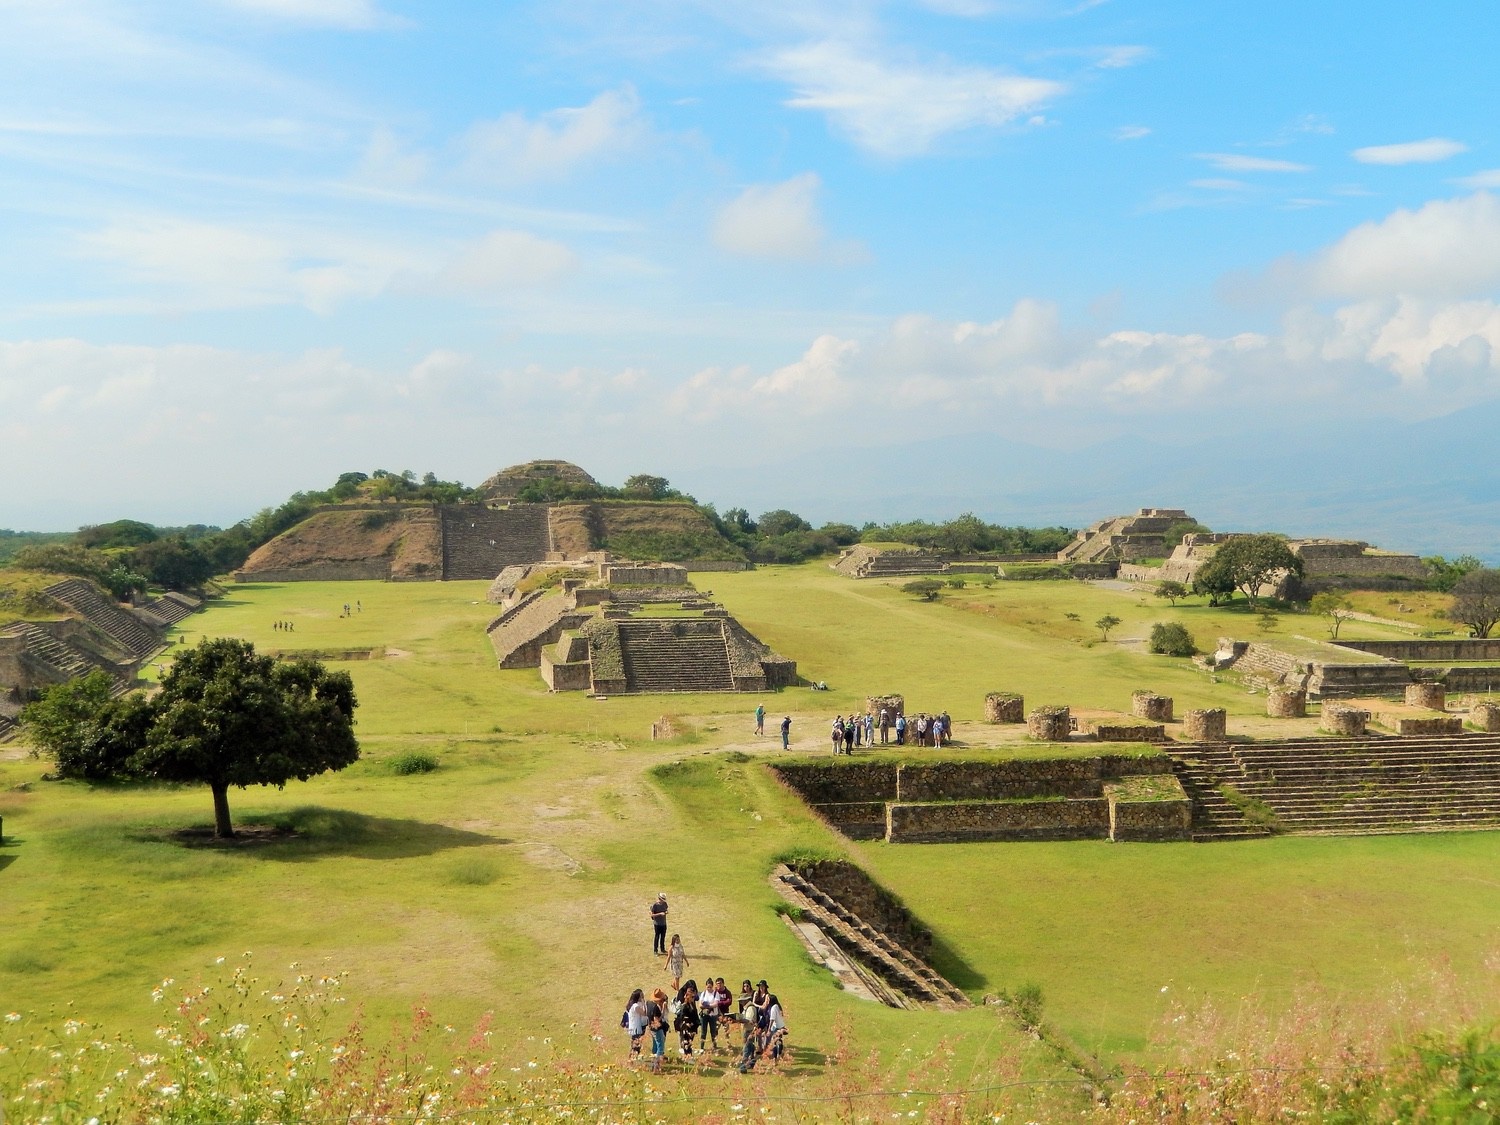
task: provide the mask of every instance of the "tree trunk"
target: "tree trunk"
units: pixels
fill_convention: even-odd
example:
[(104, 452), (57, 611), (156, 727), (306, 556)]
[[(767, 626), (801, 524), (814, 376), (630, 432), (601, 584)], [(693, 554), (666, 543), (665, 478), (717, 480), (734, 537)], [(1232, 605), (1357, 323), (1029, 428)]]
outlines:
[(229, 808), (227, 793), (227, 783), (211, 783), (214, 804), (215, 822), (215, 838), (232, 838), (234, 834)]

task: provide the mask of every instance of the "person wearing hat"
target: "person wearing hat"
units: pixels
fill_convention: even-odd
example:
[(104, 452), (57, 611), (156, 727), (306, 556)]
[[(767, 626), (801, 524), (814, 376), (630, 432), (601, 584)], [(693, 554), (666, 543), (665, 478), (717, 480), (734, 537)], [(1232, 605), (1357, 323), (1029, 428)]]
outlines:
[(668, 907), (666, 893), (660, 893), (649, 909), (654, 931), (653, 954), (665, 955), (667, 951), (666, 937), (667, 929)]

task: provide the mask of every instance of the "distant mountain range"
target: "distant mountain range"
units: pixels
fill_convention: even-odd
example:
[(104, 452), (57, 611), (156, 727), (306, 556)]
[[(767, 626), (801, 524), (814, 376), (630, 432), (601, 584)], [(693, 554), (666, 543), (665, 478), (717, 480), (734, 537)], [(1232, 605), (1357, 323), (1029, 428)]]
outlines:
[(751, 509), (790, 508), (814, 522), (944, 518), (966, 511), (1005, 524), (1084, 526), (1098, 519), (1148, 506), (1181, 507), (1216, 530), (1274, 530), (1293, 535), (1360, 538), (1383, 548), (1423, 554), (1474, 554), (1492, 564), (1500, 563), (1500, 464), (1495, 455), (1500, 405), (1486, 404), (1439, 419), (1411, 423), (1266, 416), (1250, 418), (1233, 434), (1206, 432), (1178, 415), (1157, 427), (1142, 418), (1139, 436), (1052, 449), (974, 432), (912, 444), (833, 447), (830, 452), (782, 459), (752, 468), (683, 467), (673, 470), (673, 482), (704, 500)]

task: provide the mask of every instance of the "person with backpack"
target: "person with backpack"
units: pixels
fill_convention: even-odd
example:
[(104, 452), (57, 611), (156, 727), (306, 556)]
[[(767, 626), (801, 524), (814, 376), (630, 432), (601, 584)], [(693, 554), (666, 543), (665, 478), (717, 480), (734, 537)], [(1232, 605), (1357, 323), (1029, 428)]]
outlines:
[(907, 725), (904, 714), (898, 714), (895, 721), (896, 741), (896, 745), (904, 745)]
[(739, 1017), (743, 1033), (743, 1044), (741, 1058), (736, 1068), (742, 1074), (753, 1071), (760, 1053), (759, 1011), (754, 1003), (749, 1003), (742, 1006)]
[(832, 752), (836, 756), (840, 753), (844, 738), (843, 722), (842, 717), (836, 717), (831, 730), (832, 746)]
[(852, 714), (845, 723), (843, 729), (843, 737), (846, 756), (852, 756), (856, 735), (855, 717)]
[(659, 988), (654, 990), (645, 1004), (646, 1028), (651, 1037), (652, 1047), (651, 1068), (653, 1072), (659, 1073), (665, 1056), (665, 1044), (668, 1020), (667, 1011), (667, 994)]
[(629, 1038), (628, 1062), (633, 1063), (639, 1060), (642, 1042), (646, 1029), (647, 1014), (643, 989), (637, 988), (631, 993), (621, 1017), (621, 1027), (626, 1030)]
[(686, 1058), (691, 1058), (694, 1052), (693, 1042), (700, 1029), (700, 1017), (696, 982), (690, 979), (683, 987), (679, 994), (677, 1011), (672, 1023), (679, 1036), (679, 1053)]

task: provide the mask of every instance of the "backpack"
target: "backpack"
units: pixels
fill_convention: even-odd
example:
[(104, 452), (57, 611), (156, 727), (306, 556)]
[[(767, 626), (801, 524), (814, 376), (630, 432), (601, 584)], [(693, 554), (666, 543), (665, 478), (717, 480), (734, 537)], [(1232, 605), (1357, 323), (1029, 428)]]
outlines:
[(620, 1023), (620, 1027), (623, 1029), (628, 1029), (629, 1025), (629, 1007), (622, 1012)]

